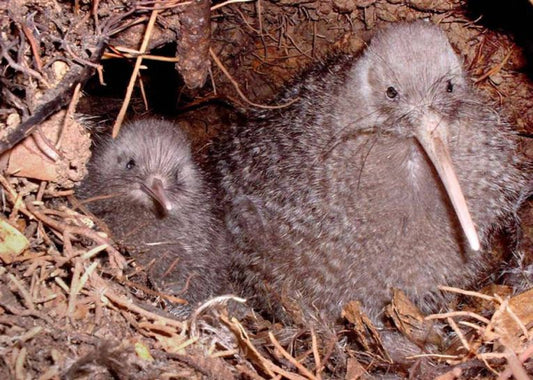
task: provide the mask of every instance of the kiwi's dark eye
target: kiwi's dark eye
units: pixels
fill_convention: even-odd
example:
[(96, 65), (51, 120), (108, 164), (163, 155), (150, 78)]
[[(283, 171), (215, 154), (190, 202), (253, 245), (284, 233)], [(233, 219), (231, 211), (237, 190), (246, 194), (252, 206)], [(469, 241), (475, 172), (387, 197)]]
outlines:
[(449, 93), (453, 92), (454, 86), (451, 80), (450, 79), (447, 83), (446, 91)]
[(136, 164), (134, 159), (130, 159), (127, 163), (125, 167), (126, 167), (127, 170), (129, 170), (133, 168)]
[(397, 97), (398, 93), (395, 88), (391, 86), (392, 87), (388, 87), (386, 91), (386, 94), (388, 98), (393, 99)]

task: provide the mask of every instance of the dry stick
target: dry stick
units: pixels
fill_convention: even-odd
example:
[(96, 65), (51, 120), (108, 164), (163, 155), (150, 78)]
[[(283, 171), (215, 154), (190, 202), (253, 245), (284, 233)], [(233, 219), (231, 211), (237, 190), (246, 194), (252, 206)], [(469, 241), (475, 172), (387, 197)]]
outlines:
[(485, 327), (480, 326), (473, 323), (472, 323), (465, 321), (459, 321), (459, 324), (466, 326), (470, 328), (479, 332), (480, 331), (484, 329)]
[(40, 125), (31, 136), (36, 145), (42, 153), (46, 155), (50, 159), (54, 162), (57, 162), (61, 156), (60, 152), (57, 151), (50, 141), (46, 137), (43, 133)]
[(464, 348), (469, 352), (471, 352), (471, 348), (469, 344), (464, 335), (455, 322), (451, 317), (448, 317), (447, 320), (448, 323), (456, 334), (460, 340)]
[(237, 3), (246, 2), (250, 2), (254, 0), (228, 0), (224, 2), (213, 6), (209, 9), (212, 11), (213, 11), (220, 8), (230, 4)]
[[(531, 341), (529, 346), (520, 354), (519, 358), (522, 363), (524, 362), (533, 356), (533, 341)], [(512, 373), (512, 369), (511, 368), (507, 368), (506, 370), (502, 372), (501, 376), (505, 376), (507, 377), (502, 377), (502, 379), (506, 379), (510, 377)]]
[[(31, 262), (23, 274), (23, 277), (28, 277), (33, 276), (33, 275), (37, 269), (39, 267), (47, 262), (47, 259), (43, 260), (42, 257), (37, 257), (33, 258), (29, 258), (29, 262), (30, 260)], [(48, 257), (51, 258), (51, 256)]]
[(479, 62), (486, 40), (486, 36), (481, 33), (482, 37), (480, 41), (477, 46), (474, 57), (470, 63), (467, 67), (467, 72), (471, 72), (475, 65)]
[(15, 364), (15, 378), (18, 379), (24, 379), (28, 377), (27, 373), (24, 369), (24, 365), (26, 361), (27, 352), (27, 348), (26, 347), (22, 347), (20, 351), (18, 353), (16, 357)]
[(4, 176), (0, 174), (0, 183), (6, 191), (7, 196), (9, 200), (13, 205), (13, 207), (18, 209), (30, 219), (35, 219), (31, 212), (26, 209), (25, 204), (21, 200), (18, 193), (14, 190), (13, 190), (11, 186), (7, 180)]
[[(119, 33), (136, 25), (143, 23), (150, 18), (140, 15), (134, 19), (127, 22), (123, 22), (118, 25), (113, 29), (109, 28), (107, 32), (107, 37), (111, 37)], [(128, 17), (132, 15), (134, 12), (140, 8), (136, 8), (138, 9), (133, 9), (123, 14), (118, 19), (123, 20)]]
[(261, 0), (257, 0), (257, 14), (260, 38), (263, 46), (264, 58), (267, 59), (268, 50), (264, 35), (263, 25), (262, 21), (263, 17), (262, 12), (262, 4)]
[(464, 358), (464, 356), (462, 355), (458, 355), (438, 354), (434, 354), (428, 353), (430, 354), (424, 354), (410, 355), (405, 358), (411, 360), (411, 359), (424, 358), (433, 358), (447, 360), (459, 360)]
[(92, 3), (91, 12), (93, 16), (95, 27), (96, 30), (99, 30), (99, 27), (98, 10), (100, 0), (93, 0)]
[[(477, 355), (477, 357), (482, 358), (484, 358), (488, 360), (497, 359), (504, 359), (506, 358), (506, 354), (501, 352), (489, 352), (485, 353), (481, 353)], [(493, 372), (497, 374), (496, 370), (495, 372), (494, 370)]]
[[(234, 9), (240, 16), (242, 20), (245, 24), (251, 31), (255, 33), (260, 34), (260, 30), (256, 29), (249, 23), (244, 14), (240, 10), (236, 8), (237, 9)], [(259, 16), (259, 10), (258, 13), (258, 18)]]
[(270, 370), (274, 372), (279, 374), (279, 376), (274, 378), (275, 379), (279, 379), (286, 378), (290, 380), (305, 380), (305, 378), (297, 374), (289, 372), (276, 365), (269, 361), (268, 361), (264, 363), (264, 364), (269, 367)]
[(41, 319), (47, 322), (48, 324), (53, 325), (54, 321), (47, 315), (36, 310), (21, 310), (8, 302), (2, 302), (0, 299), (0, 306), (15, 316), (20, 317), (30, 316)]
[(38, 201), (42, 201), (43, 196), (45, 188), (46, 188), (47, 182), (45, 181), (41, 181), (39, 185), (39, 188), (36, 196), (36, 200)]
[(523, 360), (519, 359), (514, 352), (508, 348), (506, 348), (506, 359), (508, 363), (508, 367), (499, 375), (498, 380), (504, 380), (508, 379), (512, 375), (517, 380), (530, 380), (530, 378), (522, 365)]
[(446, 286), (438, 286), (438, 289), (441, 290), (460, 294), (464, 295), (471, 296), (483, 299), (490, 301), (496, 301), (496, 297), (488, 295), (473, 291), (469, 291), (458, 288)]
[[(103, 54), (103, 59), (114, 58), (126, 58), (131, 59), (140, 57), (145, 60), (150, 60), (166, 62), (174, 63), (180, 61), (180, 59), (176, 57), (170, 57), (154, 55), (146, 54), (141, 54), (137, 52), (132, 49), (131, 52), (116, 54), (118, 53), (113, 53), (107, 52)], [(116, 49), (119, 50), (121, 49)]]
[(18, 290), (24, 301), (26, 307), (31, 311), (35, 311), (35, 306), (32, 297), (21, 282), (13, 275), (10, 273), (8, 273), (8, 277)]
[[(171, 336), (176, 334), (176, 329), (170, 326), (164, 326), (158, 323), (140, 321), (142, 322), (138, 322), (136, 327), (139, 329), (143, 329), (153, 331), (162, 332), (167, 335)], [(175, 345), (172, 349), (176, 349)]]
[(74, 194), (74, 190), (70, 189), (71, 190), (61, 190), (57, 191), (48, 189), (48, 190), (45, 191), (45, 194), (55, 198), (56, 197), (64, 197), (69, 196)]
[(122, 307), (141, 316), (143, 316), (151, 320), (159, 321), (165, 324), (179, 328), (181, 331), (183, 328), (183, 323), (179, 321), (161, 316), (146, 310), (138, 306), (130, 299), (116, 294), (110, 290), (111, 286), (100, 276), (94, 272), (90, 276), (92, 285), (101, 289), (101, 294), (107, 298), (113, 303)]
[(335, 336), (330, 340), (330, 341), (329, 345), (326, 348), (325, 354), (323, 358), (322, 359), (322, 363), (327, 363), (329, 360), (334, 351), (337, 340)]
[(107, 245), (106, 251), (108, 252), (111, 264), (116, 268), (121, 269), (125, 266), (125, 260), (119, 252), (114, 248), (112, 246), (111, 242), (94, 231), (90, 229), (66, 224), (55, 220), (46, 216), (44, 212), (38, 211), (31, 202), (27, 202), (26, 206), (31, 213), (38, 219), (52, 228), (62, 232), (64, 234), (71, 234), (84, 236), (94, 241), (100, 245)]
[(291, 43), (300, 54), (305, 56), (312, 60), (313, 58), (312, 56), (305, 52), (299, 47), (291, 36), (290, 34), (286, 33), (285, 36)]
[(251, 105), (255, 107), (267, 109), (277, 109), (284, 108), (296, 102), (300, 98), (297, 97), (284, 104), (275, 106), (262, 105), (251, 101), (247, 98), (241, 90), (237, 81), (233, 78), (229, 72), (224, 66), (218, 57), (210, 47), (209, 51), (211, 56), (213, 60), (219, 68), (226, 76), (230, 81), (241, 98), (246, 102)]
[(289, 373), (280, 368), (263, 356), (257, 349), (250, 340), (244, 328), (236, 318), (232, 318), (230, 322), (224, 315), (220, 315), (220, 320), (230, 329), (237, 339), (241, 347), (244, 354), (252, 364), (258, 366), (271, 378), (275, 378), (276, 373), (280, 374), (290, 379), (294, 378), (297, 379), (302, 379), (302, 377), (296, 374)]
[[(153, 1), (147, 1), (137, 2), (136, 6), (136, 10), (164, 10), (181, 6), (187, 6), (193, 3), (193, 1), (188, 1), (184, 2), (181, 0), (177, 0), (171, 1), (167, 0), (163, 1), (159, 0)], [(160, 2), (162, 4), (156, 4)]]
[(423, 319), (427, 320), (442, 319), (450, 317), (461, 316), (465, 316), (473, 318), (478, 320), (488, 325), (491, 322), (488, 319), (477, 314), (472, 312), (460, 311), (455, 311), (457, 312), (452, 312), (439, 314), (435, 314), (427, 316)]
[(500, 316), (503, 315), (508, 304), (508, 299), (506, 299), (495, 311), (492, 316), (490, 322), (485, 326), (484, 333), (483, 335), (487, 338), (485, 339), (492, 339), (488, 337), (492, 334), (493, 329), (496, 334), (497, 339), (501, 337), (498, 331), (496, 331), (497, 323), (496, 323)]
[(95, 260), (85, 271), (80, 277), (82, 266), (82, 260), (76, 260), (75, 269), (75, 276), (72, 277), (77, 281), (73, 281), (70, 288), (70, 296), (68, 304), (68, 315), (72, 320), (72, 315), (77, 304), (77, 299), (78, 295), (84, 287), (88, 280), (91, 274), (96, 268), (99, 264), (99, 260)]
[(27, 39), (28, 39), (33, 56), (35, 60), (35, 63), (39, 72), (42, 72), (43, 67), (41, 58), (39, 54), (40, 49), (32, 33), (26, 24), (25, 24), (21, 22), (20, 24), (23, 32)]
[(315, 380), (318, 378), (306, 368), (284, 349), (274, 336), (270, 330), (268, 333), (271, 342), (278, 351), (292, 364), (298, 369), (298, 371), (309, 379)]
[(207, 309), (214, 306), (226, 303), (230, 300), (233, 300), (240, 303), (244, 303), (247, 301), (244, 299), (231, 294), (229, 295), (224, 295), (215, 297), (210, 299), (203, 303), (195, 310), (191, 316), (190, 321), (190, 336), (194, 338), (199, 336), (197, 329), (197, 320), (200, 315)]
[(142, 78), (139, 74), (139, 86), (141, 93), (141, 94), (145, 108), (145, 109), (147, 112), (149, 108), (145, 90), (143, 80), (142, 82)]
[(82, 269), (82, 265), (81, 261), (77, 260), (75, 262), (74, 269), (70, 286), (69, 298), (67, 310), (67, 314), (68, 318), (72, 321), (73, 319), (73, 315), (74, 309), (76, 305), (77, 296), (79, 291), (79, 281), (81, 274)]
[[(23, 121), (15, 128), (6, 133), (0, 140), (0, 154), (9, 149), (33, 132), (40, 123), (59, 110), (70, 101), (73, 89), (78, 82), (84, 83), (93, 75), (94, 67), (74, 65), (66, 75), (62, 78), (60, 83), (53, 89), (49, 90), (43, 98), (51, 100), (40, 103), (30, 117)], [(91, 56), (91, 61), (95, 62), (99, 60), (105, 48), (105, 36), (101, 36), (98, 41), (94, 51)]]
[[(167, 300), (173, 303), (182, 304), (187, 304), (187, 301), (181, 298), (172, 295), (159, 292), (142, 285), (134, 282), (130, 280), (125, 277), (117, 279), (122, 283), (128, 287), (140, 290), (149, 295), (156, 296)], [(137, 270), (133, 273), (128, 275), (131, 276), (143, 270), (143, 267), (136, 267), (141, 270)]]
[(8, 63), (8, 65), (12, 67), (14, 70), (19, 71), (32, 77), (33, 77), (43, 84), (47, 89), (51, 88), (51, 86), (49, 82), (38, 72), (30, 68), (27, 68), (20, 64), (14, 61), (9, 54), (9, 52), (3, 51), (2, 52), (2, 57), (5, 58)]
[(314, 356), (316, 372), (316, 376), (318, 380), (321, 380), (321, 376), (320, 374), (324, 368), (321, 362), (321, 360), (320, 355), (318, 351), (317, 340), (315, 332), (313, 327), (311, 327), (312, 348), (313, 356)]
[[(112, 137), (115, 138), (118, 134), (127, 110), (131, 97), (133, 90), (140, 68), (142, 61), (142, 55), (136, 58), (135, 65), (128, 85), (124, 101), (118, 115), (113, 127), (112, 133)], [(153, 10), (150, 17), (144, 36), (139, 52), (143, 55), (145, 53), (149, 43), (153, 28), (159, 12), (158, 10)]]
[[(213, 93), (216, 97), (217, 93), (216, 83), (214, 78), (212, 68), (210, 64), (208, 67), (208, 71), (212, 88), (213, 89)], [(206, 127), (206, 133), (207, 131), (207, 125)]]
[(22, 202), (22, 197), (21, 193), (18, 193), (14, 202), (13, 203), (12, 211), (10, 215), (9, 216), (9, 220), (8, 220), (11, 224), (16, 225), (17, 220), (20, 207), (23, 203)]
[(64, 118), (61, 129), (58, 133), (58, 138), (55, 144), (56, 149), (59, 149), (62, 141), (63, 133), (70, 119), (73, 119), (73, 115), (80, 98), (81, 94), (81, 83), (78, 83), (75, 88), (70, 102), (66, 112)]
[(316, 50), (317, 29), (317, 22), (315, 21), (314, 20), (312, 24), (313, 26), (313, 33), (312, 42), (311, 55), (314, 60), (316, 56), (315, 52)]
[(529, 341), (530, 338), (528, 330), (524, 324), (520, 319), (517, 314), (513, 311), (509, 305), (509, 299), (502, 300), (500, 296), (496, 296), (497, 300), (503, 305), (505, 305), (504, 307), (504, 311), (508, 313), (514, 321), (519, 327), (524, 335), (525, 339)]
[(509, 51), (500, 63), (495, 66), (480, 77), (474, 81), (474, 83), (478, 83), (482, 81), (490, 76), (495, 74), (499, 72), (507, 62), (512, 54), (513, 50), (514, 49), (510, 49)]

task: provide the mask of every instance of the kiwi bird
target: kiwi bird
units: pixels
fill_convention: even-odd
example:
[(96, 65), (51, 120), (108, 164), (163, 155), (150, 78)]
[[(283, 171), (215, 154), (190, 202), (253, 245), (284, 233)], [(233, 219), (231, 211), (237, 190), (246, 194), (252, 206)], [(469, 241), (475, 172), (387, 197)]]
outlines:
[(216, 217), (212, 193), (201, 170), (193, 160), (189, 142), (185, 134), (172, 123), (160, 120), (147, 119), (136, 121), (123, 127), (117, 139), (106, 138), (95, 147), (88, 169), (89, 173), (78, 190), (81, 198), (95, 198), (87, 204), (90, 210), (107, 224), (116, 240), (128, 250), (138, 262), (147, 267), (149, 277), (159, 290), (180, 296), (192, 304), (223, 292), (227, 283), (227, 268), (228, 260), (225, 231), (221, 220)]
[(389, 302), (393, 288), (400, 288), (426, 313), (445, 306), (446, 297), (436, 289), (438, 285), (469, 287), (491, 267), (493, 261), (489, 252), (494, 233), (514, 219), (526, 181), (525, 164), (516, 152), (516, 139), (498, 109), (473, 89), (444, 32), (435, 25), (419, 21), (412, 23), (399, 23), (377, 32), (366, 49), (359, 57), (337, 56), (309, 71), (286, 90), (279, 100), (299, 99), (287, 108), (259, 111), (244, 125), (237, 125), (214, 149), (228, 228), (236, 245), (232, 276), (256, 307), (281, 320), (292, 317), (291, 309), (296, 305), (307, 314), (333, 321), (340, 317), (342, 306), (352, 300), (360, 300), (364, 310), (376, 323), (380, 323), (384, 306)]

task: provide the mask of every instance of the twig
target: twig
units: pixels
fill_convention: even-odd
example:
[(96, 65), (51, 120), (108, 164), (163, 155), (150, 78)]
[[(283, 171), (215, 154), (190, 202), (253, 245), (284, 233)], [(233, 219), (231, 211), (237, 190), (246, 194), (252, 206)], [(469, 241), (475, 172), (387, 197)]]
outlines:
[(461, 316), (465, 316), (473, 318), (478, 320), (488, 325), (491, 322), (488, 319), (477, 314), (472, 312), (460, 311), (456, 311), (454, 312), (445, 313), (439, 314), (435, 314), (429, 315), (424, 318), (425, 320), (444, 319), (450, 317)]
[(114, 58), (127, 58), (131, 59), (140, 57), (145, 60), (152, 60), (157, 61), (174, 63), (179, 61), (179, 58), (175, 57), (170, 57), (154, 55), (147, 54), (133, 53), (119, 53), (121, 54), (107, 52), (103, 54), (103, 59)]
[(0, 184), (4, 187), (5, 191), (9, 200), (13, 204), (13, 208), (19, 210), (29, 218), (31, 219), (35, 219), (34, 215), (28, 210), (27, 210), (25, 205), (18, 193), (14, 190), (12, 188), (10, 184), (4, 176), (0, 173)]
[(149, 109), (148, 101), (147, 98), (143, 81), (141, 76), (139, 74), (139, 79), (138, 77), (139, 83), (139, 87), (141, 92), (141, 96), (145, 107), (145, 110), (148, 111)]
[(81, 94), (81, 83), (78, 83), (75, 88), (70, 102), (64, 117), (61, 130), (58, 133), (58, 138), (55, 144), (57, 150), (61, 145), (64, 130), (65, 130), (68, 122), (73, 119), (73, 115), (80, 98)]
[(80, 289), (79, 283), (79, 279), (81, 274), (82, 266), (82, 262), (76, 259), (74, 266), (73, 271), (70, 288), (68, 304), (67, 311), (67, 315), (70, 320), (73, 320), (73, 315), (76, 304), (76, 299)]
[(32, 202), (26, 202), (26, 206), (31, 213), (38, 219), (47, 225), (63, 233), (63, 236), (67, 237), (66, 242), (70, 234), (84, 236), (94, 241), (100, 245), (105, 245), (107, 246), (106, 250), (109, 255), (111, 264), (116, 268), (120, 270), (125, 266), (125, 260), (119, 252), (114, 248), (112, 246), (111, 242), (94, 231), (88, 228), (80, 227), (71, 225), (57, 221), (49, 217), (43, 212), (36, 209)]
[(230, 4), (237, 3), (246, 2), (250, 2), (254, 0), (228, 0), (224, 2), (213, 6), (209, 9), (212, 11), (221, 8)]
[(15, 378), (18, 379), (24, 379), (28, 377), (26, 371), (24, 371), (24, 364), (26, 361), (27, 352), (27, 348), (26, 347), (22, 347), (18, 353), (16, 357), (15, 364)]
[(318, 350), (317, 341), (316, 335), (314, 330), (311, 326), (311, 329), (312, 349), (315, 363), (316, 373), (317, 380), (321, 380), (321, 375), (319, 374), (323, 371), (323, 366), (321, 362), (320, 355)]
[(460, 340), (465, 349), (469, 352), (471, 351), (471, 348), (468, 342), (464, 336), (464, 335), (455, 322), (451, 317), (448, 317), (447, 320), (448, 323), (456, 334)]
[(46, 137), (43, 133), (40, 126), (35, 131), (31, 136), (36, 145), (43, 154), (44, 154), (54, 162), (56, 162), (60, 159), (61, 155)]
[[(77, 83), (82, 83), (82, 85), (91, 77), (94, 72), (94, 68), (87, 66), (75, 66), (63, 78), (58, 86), (47, 93), (42, 99), (51, 99), (50, 101), (40, 104), (36, 111), (28, 118), (21, 123), (14, 129), (9, 131), (0, 141), (0, 154), (9, 149), (26, 137), (30, 135), (40, 123), (56, 112), (69, 102), (74, 89)], [(91, 56), (91, 61), (95, 62), (99, 61), (105, 46), (105, 37), (102, 37)]]
[(39, 185), (39, 188), (36, 196), (36, 200), (40, 202), (41, 201), (42, 201), (43, 196), (45, 189), (47, 185), (47, 182), (45, 181), (41, 181)]
[(462, 355), (458, 355), (438, 354), (433, 354), (430, 353), (426, 354), (419, 354), (407, 356), (406, 359), (428, 358), (432, 358), (448, 360), (458, 360), (463, 358), (463, 356)]
[(234, 295), (221, 295), (223, 296), (218, 296), (210, 299), (200, 305), (192, 314), (190, 320), (190, 337), (196, 337), (199, 335), (197, 331), (197, 319), (205, 310), (214, 306), (226, 303), (231, 300), (241, 303), (245, 303), (246, 301), (245, 299), (238, 297)]
[(512, 54), (513, 50), (514, 49), (510, 49), (509, 51), (501, 62), (489, 70), (484, 74), (480, 77), (474, 81), (474, 83), (478, 83), (484, 80), (490, 76), (495, 74), (499, 72), (507, 62)]
[[(233, 317), (230, 322), (225, 315), (221, 315), (220, 320), (228, 326), (228, 327), (233, 333), (242, 347), (244, 355), (249, 359), (271, 378), (275, 378), (276, 373), (280, 374), (283, 370), (264, 357), (251, 342), (243, 326)], [(287, 378), (291, 379), (291, 375), (289, 372)], [(295, 375), (299, 380), (302, 377)]]
[(91, 9), (91, 13), (93, 16), (95, 27), (95, 29), (99, 31), (100, 27), (99, 29), (98, 9), (100, 1), (101, 0), (93, 0), (92, 3)]
[(99, 263), (96, 259), (85, 271), (83, 275), (78, 279), (78, 277), (81, 272), (77, 272), (78, 265), (81, 269), (81, 262), (83, 261), (77, 260), (75, 266), (75, 271), (76, 277), (72, 276), (78, 281), (72, 283), (70, 289), (70, 296), (68, 306), (68, 314), (72, 319), (72, 314), (76, 305), (77, 296), (85, 285), (93, 271), (95, 270)]
[(35, 306), (32, 298), (30, 294), (26, 289), (22, 283), (13, 275), (10, 273), (8, 273), (8, 277), (13, 284), (15, 285), (23, 299), (26, 307), (31, 311), (35, 311)]
[(498, 380), (504, 380), (508, 379), (512, 375), (517, 380), (530, 380), (530, 378), (525, 370), (522, 365), (522, 362), (526, 360), (519, 359), (514, 352), (508, 348), (505, 349), (506, 359), (508, 363), (508, 367), (499, 375)]
[(40, 50), (38, 44), (28, 26), (22, 22), (20, 22), (21, 27), (24, 34), (28, 40), (30, 45), (37, 69), (40, 72), (42, 72), (43, 67), (41, 58), (39, 52)]
[(180, 6), (187, 6), (193, 3), (193, 1), (187, 1), (185, 2), (181, 0), (167, 0), (163, 1), (159, 0), (152, 1), (142, 1), (137, 3), (136, 9), (141, 10), (159, 10), (157, 11), (173, 8)]
[(241, 90), (237, 81), (233, 78), (229, 72), (224, 66), (218, 57), (210, 47), (209, 51), (212, 58), (217, 65), (230, 81), (234, 87), (237, 92), (245, 102), (255, 107), (267, 109), (277, 109), (284, 108), (294, 103), (299, 100), (299, 96), (293, 99), (284, 104), (275, 106), (262, 105), (251, 101), (247, 98)]
[[(118, 134), (126, 113), (137, 78), (143, 58), (140, 56), (136, 58), (136, 59), (134, 68), (128, 85), (123, 103), (113, 127), (112, 133), (112, 137), (115, 138)], [(149, 43), (154, 25), (158, 15), (159, 11), (157, 10), (153, 10), (150, 17), (139, 52), (143, 55), (145, 53)]]
[(286, 351), (276, 339), (271, 331), (269, 330), (268, 335), (271, 342), (274, 346), (281, 354), (284, 357), (292, 364), (297, 368), (299, 372), (307, 378), (312, 380), (316, 380), (318, 378), (314, 375), (291, 355)]
[[(529, 341), (530, 337), (528, 330), (524, 324), (520, 319), (518, 316), (512, 309), (509, 305), (509, 302), (506, 298), (505, 306), (505, 310), (519, 327), (524, 335), (525, 339)], [(505, 302), (498, 297), (498, 299), (503, 305), (504, 303)]]
[(36, 79), (40, 82), (47, 88), (51, 88), (50, 83), (38, 72), (30, 68), (27, 68), (21, 65), (14, 61), (4, 47), (2, 47), (2, 57), (7, 61), (9, 66), (16, 70), (26, 74)]
[(118, 295), (111, 291), (111, 288), (103, 278), (94, 272), (90, 275), (91, 279), (91, 283), (96, 287), (100, 289), (100, 295), (104, 296), (114, 303), (148, 319), (158, 321), (165, 324), (179, 328), (181, 331), (183, 328), (183, 323), (177, 320), (164, 317), (146, 310), (136, 305), (131, 299)]
[(446, 286), (438, 286), (439, 290), (451, 292), (479, 298), (484, 299), (490, 301), (496, 301), (496, 297), (488, 295), (473, 291), (469, 291), (458, 288)]

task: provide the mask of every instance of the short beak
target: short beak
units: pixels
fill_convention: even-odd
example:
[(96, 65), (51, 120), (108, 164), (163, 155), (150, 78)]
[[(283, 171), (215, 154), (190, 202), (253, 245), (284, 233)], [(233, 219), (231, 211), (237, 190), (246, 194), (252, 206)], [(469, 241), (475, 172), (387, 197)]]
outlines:
[(437, 128), (439, 122), (442, 123), (436, 116), (433, 115), (424, 117), (416, 134), (416, 138), (420, 143), (436, 169), (439, 176), (446, 190), (462, 228), (472, 250), (477, 251), (480, 249), (480, 241), (469, 211), (467, 205), (452, 164), (445, 138), (442, 131), (446, 130), (446, 125), (442, 125)]
[(172, 210), (172, 204), (168, 198), (162, 182), (159, 178), (154, 178), (152, 181), (151, 187), (143, 183), (140, 188), (151, 197), (157, 202), (158, 202), (165, 211), (168, 212)]

